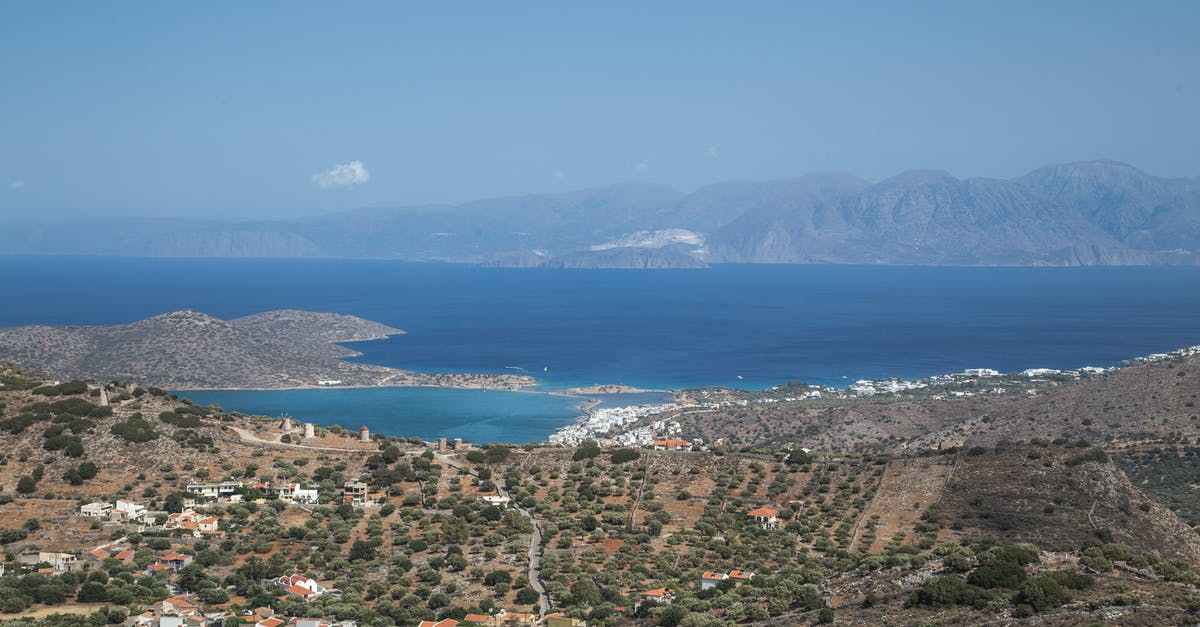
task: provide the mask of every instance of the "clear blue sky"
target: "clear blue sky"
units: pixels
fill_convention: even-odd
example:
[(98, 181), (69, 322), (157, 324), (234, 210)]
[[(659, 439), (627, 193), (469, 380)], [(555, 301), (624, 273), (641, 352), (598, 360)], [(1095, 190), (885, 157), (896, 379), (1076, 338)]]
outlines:
[(623, 181), (654, 181), (687, 190), (720, 180), (788, 177), (818, 170), (848, 171), (874, 181), (911, 168), (942, 168), (958, 176), (1012, 177), (1045, 163), (1110, 157), (1167, 177), (1200, 175), (1200, 2), (955, 2), (937, 3), (671, 2), (515, 3), (11, 2), (0, 3), (0, 219), (13, 221), (74, 215), (113, 215), (282, 217), (375, 206), (461, 201), (495, 195), (565, 190)]

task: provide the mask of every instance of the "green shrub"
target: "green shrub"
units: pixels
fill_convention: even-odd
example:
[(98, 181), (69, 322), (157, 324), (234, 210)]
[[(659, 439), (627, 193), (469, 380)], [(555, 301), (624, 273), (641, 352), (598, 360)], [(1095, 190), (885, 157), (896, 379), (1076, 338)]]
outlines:
[(87, 392), (87, 384), (83, 381), (70, 381), (63, 384), (43, 386), (36, 388), (31, 392), (34, 394), (48, 396), (57, 396), (77, 394), (81, 394)]
[(610, 459), (613, 464), (621, 464), (636, 460), (640, 457), (640, 453), (637, 449), (627, 448), (623, 448), (621, 449), (617, 449), (611, 452)]
[(509, 457), (511, 450), (508, 446), (497, 444), (488, 446), (485, 450), (485, 460), (489, 463), (497, 463), (505, 461)]
[(601, 453), (601, 449), (597, 443), (593, 440), (584, 440), (576, 449), (572, 456), (572, 461), (581, 461), (595, 458)]
[(968, 575), (968, 583), (985, 589), (998, 588), (1016, 589), (1025, 579), (1026, 575), (1024, 568), (1015, 562), (1006, 560), (997, 560), (997, 561), (979, 566)]
[(45, 419), (45, 417), (30, 413), (24, 413), (14, 417), (0, 422), (0, 429), (6, 430), (15, 435), (20, 433), (37, 422)]
[(0, 545), (19, 541), (28, 537), (28, 531), (21, 528), (17, 528), (15, 529), (0, 529)]
[(1080, 590), (1088, 589), (1095, 585), (1095, 579), (1089, 575), (1081, 573), (1072, 569), (1069, 570), (1046, 572), (1046, 576), (1050, 577), (1065, 588)]
[(1041, 576), (1024, 582), (1014, 599), (1014, 603), (1028, 605), (1036, 612), (1041, 612), (1064, 604), (1070, 600), (1069, 596), (1060, 584), (1052, 576)]
[(147, 442), (158, 438), (160, 434), (154, 430), (140, 414), (134, 414), (124, 421), (115, 425), (110, 429), (112, 433), (121, 437), (128, 442), (134, 443)]
[(19, 494), (31, 494), (36, 490), (37, 480), (31, 476), (27, 475), (21, 477), (18, 481), (16, 488), (16, 492)]
[(182, 415), (173, 411), (165, 411), (158, 416), (161, 421), (174, 426), (185, 428), (195, 428), (201, 426), (202, 422), (197, 416), (190, 414), (186, 415)]
[(54, 402), (50, 405), (53, 412), (69, 414), (82, 417), (87, 416), (98, 407), (82, 398), (74, 397)]
[(943, 576), (930, 579), (910, 595), (908, 602), (910, 606), (942, 607), (956, 605), (966, 605), (980, 607), (993, 598), (988, 592), (957, 577), (949, 576)]
[(1066, 459), (1064, 463), (1069, 467), (1077, 466), (1084, 463), (1093, 462), (1103, 464), (1109, 461), (1108, 456), (1101, 448), (1092, 448), (1086, 452), (1072, 456)]

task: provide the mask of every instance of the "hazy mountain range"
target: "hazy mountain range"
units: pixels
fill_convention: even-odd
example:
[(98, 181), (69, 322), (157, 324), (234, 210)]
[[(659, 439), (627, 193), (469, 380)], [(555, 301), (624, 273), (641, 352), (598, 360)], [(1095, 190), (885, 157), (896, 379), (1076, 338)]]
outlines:
[(1105, 160), (1045, 166), (1016, 179), (956, 178), (943, 171), (910, 171), (874, 184), (848, 174), (822, 173), (775, 181), (719, 183), (688, 194), (654, 184), (621, 184), (572, 192), (486, 199), (462, 204), (363, 209), (308, 218), (273, 221), (195, 221), (152, 219), (81, 222), (0, 233), (0, 253), (204, 257), (308, 257), (379, 258), (527, 267), (701, 267), (710, 263), (835, 263), (943, 265), (1111, 265), (1200, 263), (1200, 179), (1157, 178), (1124, 163)]

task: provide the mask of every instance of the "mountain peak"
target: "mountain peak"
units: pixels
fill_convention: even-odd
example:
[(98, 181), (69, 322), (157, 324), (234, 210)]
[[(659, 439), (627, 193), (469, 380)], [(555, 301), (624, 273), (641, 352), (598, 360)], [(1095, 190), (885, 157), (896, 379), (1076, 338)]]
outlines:
[(199, 311), (187, 309), (168, 312), (146, 319), (146, 321), (158, 321), (176, 323), (224, 323), (225, 321), (215, 317)]
[(902, 172), (877, 184), (878, 187), (892, 187), (926, 185), (942, 185), (959, 183), (958, 179), (945, 170), (935, 169), (916, 169)]

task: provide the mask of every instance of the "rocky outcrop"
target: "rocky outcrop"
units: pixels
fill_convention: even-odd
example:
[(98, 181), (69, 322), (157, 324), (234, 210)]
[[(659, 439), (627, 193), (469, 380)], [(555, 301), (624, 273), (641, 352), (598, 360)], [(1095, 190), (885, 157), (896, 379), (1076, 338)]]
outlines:
[(310, 387), (335, 380), (338, 385), (395, 385), (515, 389), (535, 382), (530, 376), (418, 373), (342, 360), (359, 353), (334, 343), (380, 339), (403, 331), (353, 316), (288, 310), (268, 312), (227, 321), (195, 311), (177, 311), (123, 325), (60, 327), (34, 326), (0, 329), (0, 357), (31, 369), (64, 378), (133, 381), (173, 389), (206, 388), (255, 388), (268, 389)]
[(1200, 561), (1200, 537), (1171, 511), (1134, 487), (1112, 462), (1105, 460), (1079, 461), (1088, 457), (1088, 450), (1054, 445), (1041, 446), (1023, 445), (975, 455), (963, 453), (939, 501), (947, 519), (965, 528), (1022, 541), (1029, 541), (1046, 550), (1077, 550), (1085, 541), (1122, 543), (1139, 553), (1153, 551), (1169, 559), (1183, 559), (1193, 563)]

